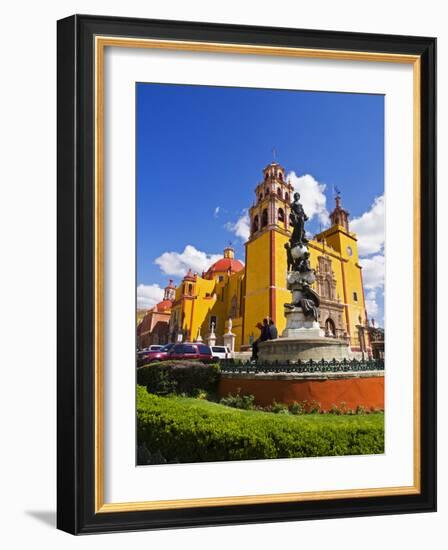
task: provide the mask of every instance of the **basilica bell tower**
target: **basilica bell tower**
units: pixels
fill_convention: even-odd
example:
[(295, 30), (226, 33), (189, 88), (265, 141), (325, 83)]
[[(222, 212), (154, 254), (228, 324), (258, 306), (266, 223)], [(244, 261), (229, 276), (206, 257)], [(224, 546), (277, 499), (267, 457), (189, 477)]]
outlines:
[(286, 179), (284, 168), (276, 162), (270, 162), (263, 171), (263, 177), (255, 189), (255, 201), (249, 210), (250, 222), (250, 236), (246, 244), (246, 286), (243, 342), (246, 346), (259, 336), (259, 331), (256, 326), (266, 318), (274, 319), (280, 330), (284, 322), (283, 305), (289, 298), (289, 292), (286, 288), (286, 259), (285, 245), (288, 241), (290, 236), (289, 218), (291, 197), (293, 192), (293, 187)]

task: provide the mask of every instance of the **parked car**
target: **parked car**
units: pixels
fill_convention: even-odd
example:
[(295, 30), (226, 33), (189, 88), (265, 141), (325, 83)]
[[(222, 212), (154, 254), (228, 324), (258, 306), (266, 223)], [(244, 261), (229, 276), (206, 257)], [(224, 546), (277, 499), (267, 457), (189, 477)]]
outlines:
[(163, 345), (151, 345), (148, 347), (143, 349), (142, 351), (157, 351), (162, 349)]
[(159, 361), (164, 359), (175, 344), (171, 343), (163, 346), (149, 346), (159, 348), (154, 350), (143, 350), (137, 353), (137, 368), (144, 365), (155, 361)]
[(230, 349), (226, 346), (211, 346), (212, 355), (214, 358), (223, 359), (230, 359), (232, 356)]
[(206, 362), (211, 362), (213, 357), (210, 347), (204, 344), (198, 343), (183, 342), (183, 343), (174, 344), (165, 358), (166, 359), (171, 359), (178, 360), (183, 359), (194, 360), (198, 360)]

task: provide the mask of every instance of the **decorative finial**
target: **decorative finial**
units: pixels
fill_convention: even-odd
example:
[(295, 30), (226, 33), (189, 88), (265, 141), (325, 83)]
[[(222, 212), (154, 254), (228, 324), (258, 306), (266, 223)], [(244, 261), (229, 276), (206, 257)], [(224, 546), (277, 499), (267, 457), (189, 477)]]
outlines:
[(276, 149), (274, 146), (272, 149), (273, 159), (274, 163), (276, 161), (277, 153)]
[(232, 334), (232, 332), (231, 332), (233, 324), (232, 319), (230, 316), (228, 319), (228, 334)]

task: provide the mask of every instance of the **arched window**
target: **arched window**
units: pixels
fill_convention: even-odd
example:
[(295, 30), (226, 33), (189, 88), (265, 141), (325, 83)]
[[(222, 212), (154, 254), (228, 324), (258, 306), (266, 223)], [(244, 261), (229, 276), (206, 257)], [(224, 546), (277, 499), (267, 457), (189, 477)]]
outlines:
[(278, 187), (277, 190), (277, 194), (280, 198), (282, 196), (282, 192), (280, 187)]
[(278, 210), (278, 221), (283, 222), (285, 221), (284, 209), (280, 208)]
[(336, 330), (334, 322), (331, 318), (327, 318), (327, 320), (325, 322), (325, 335), (331, 337), (336, 337)]
[(265, 196), (269, 196), (270, 192), (269, 187), (266, 187), (265, 190)]
[(259, 196), (259, 202), (261, 202), (263, 197), (262, 193), (260, 193)]
[(258, 215), (256, 215), (253, 220), (252, 228), (252, 232), (254, 233), (258, 231), (259, 227), (259, 220)]
[(289, 202), (287, 201), (289, 201), (289, 194), (287, 193), (285, 193), (285, 201)]
[(281, 171), (279, 171), (278, 176), (279, 180), (282, 181), (283, 181), (283, 175)]
[(262, 227), (265, 227), (268, 223), (268, 214), (267, 209), (264, 209), (262, 213)]

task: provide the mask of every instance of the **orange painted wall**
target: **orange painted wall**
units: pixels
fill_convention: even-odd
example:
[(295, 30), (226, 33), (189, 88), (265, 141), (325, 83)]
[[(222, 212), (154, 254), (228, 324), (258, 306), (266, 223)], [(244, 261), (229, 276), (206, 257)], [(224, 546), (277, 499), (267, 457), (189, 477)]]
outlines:
[(250, 394), (255, 396), (255, 404), (262, 406), (271, 405), (275, 401), (290, 404), (294, 402), (313, 401), (320, 403), (321, 409), (327, 411), (331, 409), (333, 405), (340, 407), (343, 402), (347, 408), (355, 410), (359, 405), (367, 409), (384, 409), (384, 377), (374, 376), (371, 377), (359, 377), (319, 380), (294, 380), (231, 378), (221, 377), (219, 388), (219, 395), (223, 397), (229, 394), (236, 394), (239, 388), (241, 395)]

